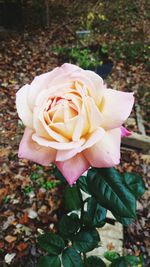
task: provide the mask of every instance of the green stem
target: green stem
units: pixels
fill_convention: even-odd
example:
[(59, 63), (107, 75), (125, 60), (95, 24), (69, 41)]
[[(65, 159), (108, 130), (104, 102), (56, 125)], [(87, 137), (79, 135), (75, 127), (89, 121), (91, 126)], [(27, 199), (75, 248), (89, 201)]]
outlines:
[(81, 213), (80, 217), (81, 223), (83, 222), (84, 208), (84, 204), (85, 202), (83, 200), (81, 191), (78, 183), (76, 184), (77, 186), (77, 188), (79, 196), (81, 203)]
[(83, 260), (86, 265), (87, 262), (86, 253), (83, 253)]
[[(83, 222), (84, 208), (85, 201), (83, 201), (82, 195), (78, 182), (77, 184), (77, 188), (81, 203), (81, 213), (80, 217), (81, 223), (81, 229), (83, 226)], [(85, 264), (86, 264), (87, 258), (86, 257), (86, 253), (83, 253), (83, 259)]]

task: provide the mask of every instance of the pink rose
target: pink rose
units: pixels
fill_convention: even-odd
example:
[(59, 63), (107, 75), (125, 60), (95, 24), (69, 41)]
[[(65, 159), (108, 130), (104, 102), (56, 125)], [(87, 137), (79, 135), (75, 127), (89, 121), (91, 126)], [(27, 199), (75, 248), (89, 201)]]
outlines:
[(106, 88), (101, 77), (91, 71), (82, 69), (74, 65), (66, 63), (50, 72), (37, 76), (30, 85), (25, 85), (17, 92), (16, 103), (18, 113), (20, 118), (26, 127), (19, 149), (19, 157), (28, 159), (47, 167), (53, 161), (71, 186), (89, 166), (98, 167), (111, 167), (119, 164), (120, 158), (120, 151), (121, 135), (127, 135), (130, 133), (121, 126), (130, 114), (134, 101), (133, 93), (126, 93)]

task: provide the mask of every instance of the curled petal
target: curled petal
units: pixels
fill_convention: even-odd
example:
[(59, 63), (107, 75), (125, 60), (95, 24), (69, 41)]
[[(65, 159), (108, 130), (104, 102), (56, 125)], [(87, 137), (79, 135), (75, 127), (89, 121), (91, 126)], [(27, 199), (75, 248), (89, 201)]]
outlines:
[(133, 93), (130, 93), (122, 92), (110, 89), (106, 89), (104, 92), (103, 105), (101, 112), (102, 112), (103, 118), (102, 127), (104, 127), (106, 129), (111, 129), (120, 127), (129, 116), (131, 112), (134, 102), (134, 100)]
[(91, 147), (83, 151), (83, 153), (87, 160), (90, 162), (91, 166), (96, 167), (102, 168), (105, 167), (112, 167), (118, 164), (119, 164), (120, 158), (120, 150), (121, 136), (121, 132), (120, 128), (117, 128), (106, 132), (102, 139), (94, 145)]
[(85, 101), (86, 105), (87, 112), (89, 121), (90, 128), (90, 132), (93, 132), (94, 131), (101, 125), (102, 121), (102, 115), (100, 111), (97, 106), (96, 106), (94, 101), (93, 98), (89, 97), (87, 97)]
[[(56, 85), (60, 85), (61, 84), (66, 83), (67, 80), (69, 80), (69, 74), (80, 69), (80, 68), (76, 66), (71, 64), (66, 63), (61, 66), (62, 67), (57, 67), (53, 70), (49, 72), (45, 73), (35, 77), (30, 86), (31, 87), (28, 96), (28, 101), (31, 109), (33, 109), (36, 101), (36, 99), (40, 92), (41, 92), (44, 90), (50, 89), (50, 91), (52, 91), (56, 90)], [(55, 86), (55, 90), (54, 88), (53, 86)]]
[(92, 133), (87, 136), (87, 141), (81, 146), (77, 148), (69, 150), (58, 150), (57, 153), (56, 157), (56, 161), (64, 161), (69, 159), (75, 156), (76, 154), (81, 152), (90, 147), (91, 147), (101, 139), (102, 139), (105, 133), (105, 131), (101, 128), (99, 128)]
[(120, 127), (121, 129), (121, 137), (127, 137), (133, 134), (124, 127), (122, 126)]
[(92, 82), (94, 86), (92, 87), (94, 88), (89, 87), (88, 89), (90, 96), (92, 96), (94, 99), (96, 104), (99, 105), (103, 94), (103, 92), (105, 89), (104, 82), (103, 84), (103, 79), (98, 75), (94, 72), (92, 71), (86, 70), (86, 74), (88, 77)]
[(28, 98), (28, 94), (30, 89), (30, 85), (26, 85), (24, 86), (17, 92), (16, 97), (16, 105), (18, 114), (21, 120), (23, 121), (24, 125), (30, 128), (34, 127), (33, 126), (33, 123), (32, 112), (30, 108), (29, 109)]
[(45, 147), (49, 147), (59, 150), (71, 149), (79, 147), (85, 142), (85, 139), (83, 138), (81, 139), (77, 142), (69, 141), (71, 142), (63, 142), (65, 143), (61, 142), (49, 141), (43, 138), (38, 136), (35, 134), (33, 134), (32, 139), (40, 145)]
[(40, 92), (44, 90), (47, 90), (50, 82), (59, 74), (59, 69), (58, 67), (53, 70), (49, 72), (45, 73), (35, 77), (30, 86), (30, 89), (28, 95), (28, 101), (31, 109), (33, 109), (35, 105), (36, 99)]
[(26, 128), (20, 144), (19, 149), (18, 155), (20, 159), (21, 158), (27, 159), (42, 165), (44, 166), (48, 166), (49, 164), (55, 160), (56, 154), (56, 150), (52, 148), (49, 148), (41, 146), (32, 140), (33, 131), (31, 129), (27, 128)]
[(58, 168), (66, 179), (71, 186), (75, 183), (78, 178), (90, 167), (90, 165), (81, 152), (80, 154), (78, 154), (72, 158), (68, 160), (62, 162), (56, 161), (55, 163)]

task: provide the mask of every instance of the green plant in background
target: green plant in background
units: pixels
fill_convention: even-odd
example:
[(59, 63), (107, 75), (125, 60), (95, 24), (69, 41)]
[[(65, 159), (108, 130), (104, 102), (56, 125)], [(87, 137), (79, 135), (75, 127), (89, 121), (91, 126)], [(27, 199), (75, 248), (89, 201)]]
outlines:
[[(116, 59), (125, 59), (127, 63), (131, 63), (131, 64), (135, 63), (140, 60), (141, 61), (145, 62), (147, 65), (150, 51), (150, 47), (147, 45), (140, 42), (136, 42), (136, 41), (134, 42), (117, 42), (113, 45), (112, 46), (112, 51), (115, 55)], [(146, 63), (145, 60), (146, 60), (147, 60)]]
[(86, 69), (94, 69), (98, 66), (103, 64), (103, 58), (108, 52), (108, 48), (105, 44), (101, 46), (100, 46), (98, 50), (96, 51), (92, 51), (91, 49), (87, 48), (83, 48), (77, 47), (69, 48), (57, 47), (53, 48), (53, 50), (58, 56), (59, 57), (70, 63), (79, 65), (81, 68)]
[(29, 194), (34, 191), (33, 186), (31, 185), (27, 185), (29, 186), (25, 186), (23, 189), (23, 190), (25, 194)]
[[(31, 184), (28, 185), (23, 188), (24, 193), (28, 195), (29, 194), (32, 192), (34, 192), (37, 187), (41, 187), (47, 190), (47, 191), (53, 189), (57, 187), (61, 184), (61, 181), (57, 180), (50, 180), (44, 179), (43, 167), (39, 166), (37, 166), (35, 171), (31, 172), (30, 178), (31, 180)], [(54, 173), (54, 170), (52, 170), (51, 173)]]
[[(134, 173), (126, 173), (122, 174), (113, 168), (104, 169), (92, 168), (88, 170), (87, 176), (82, 176), (72, 188), (68, 185), (60, 172), (55, 168), (54, 172), (66, 185), (64, 192), (64, 204), (67, 211), (60, 220), (58, 226), (58, 234), (50, 233), (51, 232), (38, 236), (38, 245), (45, 251), (46, 255), (39, 258), (38, 267), (100, 267), (106, 267), (105, 263), (101, 258), (93, 256), (88, 257), (87, 252), (91, 251), (95, 248), (101, 246), (100, 236), (96, 228), (100, 228), (104, 226), (106, 222), (106, 218), (107, 210), (110, 210), (116, 219), (124, 225), (130, 224), (136, 217), (136, 201), (145, 191), (145, 186), (143, 181), (140, 176)], [(132, 255), (120, 256), (116, 251), (108, 251), (104, 253), (104, 257), (110, 262), (109, 267), (137, 267), (144, 266), (140, 258)]]

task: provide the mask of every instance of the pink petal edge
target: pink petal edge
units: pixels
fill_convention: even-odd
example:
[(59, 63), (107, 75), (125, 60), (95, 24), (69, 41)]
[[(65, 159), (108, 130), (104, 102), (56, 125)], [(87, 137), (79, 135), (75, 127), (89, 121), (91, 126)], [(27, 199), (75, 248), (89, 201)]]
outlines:
[(124, 127), (122, 126), (120, 127), (121, 131), (121, 137), (127, 137), (132, 135), (133, 134)]
[(90, 166), (89, 162), (86, 160), (82, 153), (79, 153), (72, 158), (63, 162), (56, 161), (55, 164), (60, 171), (64, 176), (66, 180), (67, 180), (70, 185), (70, 186), (74, 186), (73, 185), (76, 181)]
[(41, 146), (32, 140), (32, 136), (33, 132), (31, 129), (27, 128), (26, 127), (24, 134), (20, 143), (18, 154), (18, 157), (21, 158), (27, 159), (42, 165), (44, 166), (48, 166), (49, 164), (55, 160), (56, 152), (56, 150), (51, 148), (48, 148)]

